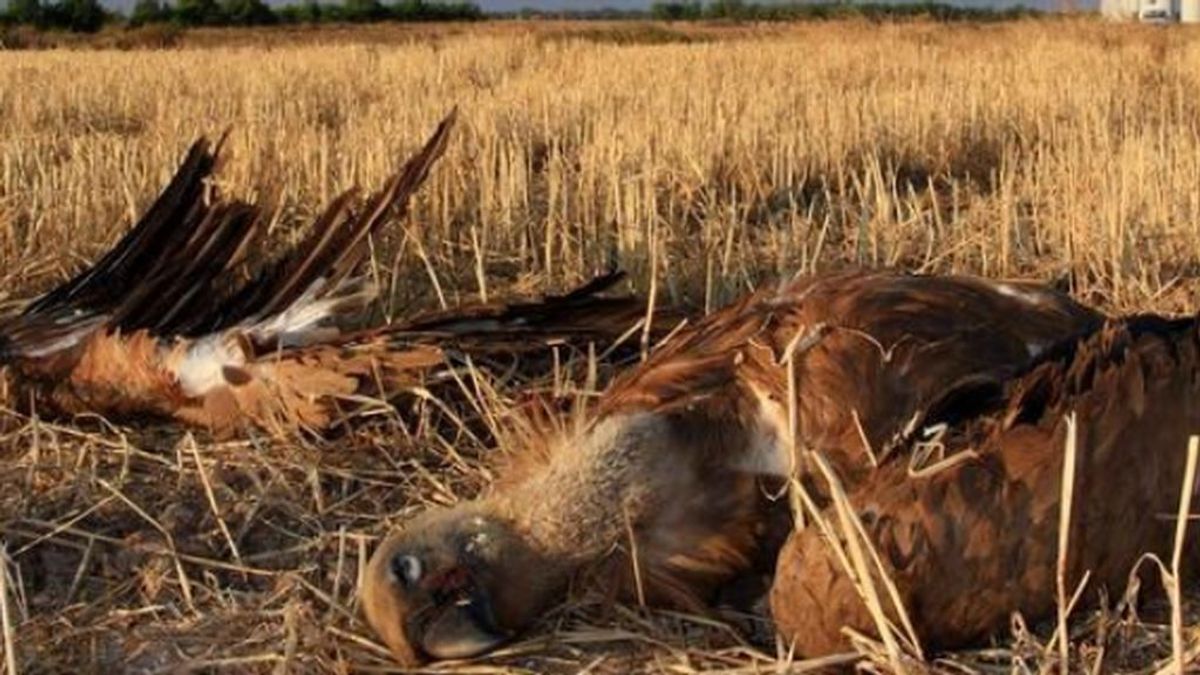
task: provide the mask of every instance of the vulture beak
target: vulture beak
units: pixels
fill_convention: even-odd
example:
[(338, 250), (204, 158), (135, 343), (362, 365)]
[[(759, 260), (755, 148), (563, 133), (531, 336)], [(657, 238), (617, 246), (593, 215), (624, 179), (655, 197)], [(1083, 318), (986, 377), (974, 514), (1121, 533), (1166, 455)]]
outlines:
[(509, 638), (497, 629), (489, 600), (484, 595), (476, 591), (438, 610), (426, 623), (417, 642), (423, 652), (433, 659), (461, 659), (474, 657), (494, 650)]
[(422, 578), (422, 565), (413, 555), (397, 555), (392, 564), (396, 577), (409, 587), (418, 586), (427, 594), (430, 603), (421, 611), (416, 612), (408, 622), (409, 641), (429, 657), (435, 659), (466, 659), (491, 651), (507, 640), (508, 636), (498, 628), (492, 602), (473, 572), (466, 566), (455, 566), (441, 573)]

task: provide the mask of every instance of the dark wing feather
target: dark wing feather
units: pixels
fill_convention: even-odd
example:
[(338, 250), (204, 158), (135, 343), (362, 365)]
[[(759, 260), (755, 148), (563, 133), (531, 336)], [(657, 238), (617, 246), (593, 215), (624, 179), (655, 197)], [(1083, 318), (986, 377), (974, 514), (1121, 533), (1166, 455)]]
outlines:
[(610, 330), (617, 327), (610, 323), (616, 312), (623, 320), (618, 329), (626, 330), (641, 317), (632, 312), (644, 311), (645, 303), (627, 297), (604, 297), (599, 294), (609, 291), (625, 278), (625, 272), (613, 270), (596, 276), (589, 281), (563, 295), (548, 295), (535, 301), (482, 304), (424, 313), (413, 316), (390, 329), (394, 333), (439, 333), (447, 336), (491, 330), (504, 331), (531, 328), (545, 329), (559, 323), (577, 328), (586, 321), (598, 330)]
[(243, 259), (250, 243), (259, 239), (261, 232), (260, 212), (256, 207), (239, 202), (217, 203), (207, 211), (200, 222), (191, 227), (194, 235), (180, 251), (164, 256), (141, 284), (128, 294), (114, 313), (110, 324), (126, 331), (145, 329), (156, 335), (194, 335), (196, 324), (205, 317), (220, 311), (234, 281), (231, 277)]
[[(197, 256), (197, 248), (227, 225), (226, 214), (238, 212), (238, 223), (245, 224), (248, 206), (222, 204), (206, 196), (206, 182), (217, 164), (220, 142), (214, 147), (203, 137), (192, 145), (174, 176), (140, 220), (108, 253), (70, 280), (33, 301), (22, 313), (6, 320), (0, 330), (5, 342), (5, 358), (20, 358), (47, 354), (75, 343), (92, 330), (105, 326), (133, 329), (150, 326), (157, 304), (178, 292), (169, 283), (181, 267), (225, 268), (228, 261)], [(189, 278), (199, 297), (205, 297), (209, 279)]]
[(285, 310), (319, 281), (323, 292), (333, 291), (355, 271), (367, 253), (367, 239), (392, 218), (404, 217), (411, 198), (426, 179), (434, 163), (444, 154), (457, 113), (453, 110), (440, 124), (418, 153), (406, 161), (396, 174), (355, 213), (351, 213), (352, 192), (341, 195), (330, 204), (314, 224), (308, 237), (288, 254), (262, 271), (222, 305), (220, 313), (196, 321), (204, 333), (219, 330), (254, 317), (267, 317)]
[(403, 215), (409, 200), (444, 151), (455, 112), (444, 119), (421, 151), (407, 162), (357, 213), (350, 213), (351, 192), (339, 197), (324, 211), (303, 243), (248, 281), (239, 271), (248, 250), (261, 236), (262, 224), (258, 207), (206, 194), (206, 182), (217, 164), (217, 149), (203, 138), (194, 143), (168, 185), (133, 229), (91, 267), (31, 303), (22, 314), (8, 319), (0, 327), (4, 359), (40, 357), (77, 342), (83, 336), (100, 327), (119, 328), (127, 332), (144, 329), (155, 335), (191, 337), (228, 328), (248, 319), (268, 317), (285, 309), (319, 280), (324, 282), (315, 298), (336, 290), (355, 270), (366, 253), (365, 240), (393, 215)]
[[(463, 393), (452, 378), (438, 376), (468, 358), (479, 367), (507, 360), (505, 367), (495, 369), (523, 378), (549, 372), (553, 357), (551, 346), (563, 345), (581, 351), (590, 344), (606, 350), (646, 313), (645, 302), (631, 296), (603, 297), (596, 294), (611, 287), (621, 275), (611, 272), (563, 296), (549, 296), (544, 300), (489, 304), (445, 311), (420, 321), (345, 335), (320, 343), (259, 352), (258, 359), (236, 373), (238, 381), (207, 393), (200, 405), (180, 411), (180, 418), (229, 432), (250, 420), (270, 428), (296, 426), (323, 428), (356, 406), (353, 395), (387, 398), (417, 386), (437, 388), (439, 398), (456, 398)], [(625, 354), (637, 353), (636, 340), (630, 340)]]
[[(540, 300), (482, 304), (429, 313), (404, 322), (362, 334), (371, 340), (382, 338), (394, 348), (414, 344), (436, 344), (452, 355), (520, 354), (533, 351), (545, 352), (548, 345), (563, 344), (585, 347), (589, 343), (595, 343), (598, 349), (607, 349), (646, 316), (646, 304), (643, 299), (630, 295), (605, 296), (600, 294), (610, 289), (624, 277), (623, 272), (611, 271), (598, 276), (564, 295), (548, 295)], [(629, 340), (628, 352), (636, 349), (635, 340)], [(352, 337), (348, 340), (360, 340), (364, 337)]]
[(28, 315), (47, 313), (66, 307), (85, 307), (94, 311), (103, 311), (120, 303), (126, 295), (143, 281), (146, 274), (158, 262), (183, 246), (192, 233), (178, 224), (203, 217), (205, 183), (216, 166), (220, 144), (210, 149), (210, 142), (202, 137), (193, 143), (180, 166), (167, 186), (135, 226), (102, 258), (67, 282), (45, 294), (30, 304), (23, 312)]

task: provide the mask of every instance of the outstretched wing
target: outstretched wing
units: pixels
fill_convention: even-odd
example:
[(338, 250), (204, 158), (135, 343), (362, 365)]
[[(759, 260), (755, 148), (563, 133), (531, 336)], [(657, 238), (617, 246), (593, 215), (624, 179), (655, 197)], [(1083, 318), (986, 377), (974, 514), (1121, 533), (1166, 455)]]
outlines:
[(352, 191), (338, 196), (312, 225), (307, 239), (248, 278), (242, 271), (252, 245), (262, 237), (262, 220), (258, 206), (222, 199), (207, 182), (217, 162), (217, 151), (203, 137), (193, 145), (174, 177), (140, 221), (102, 258), (74, 278), (32, 302), (23, 313), (7, 320), (0, 328), (6, 360), (45, 359), (77, 344), (98, 330), (143, 331), (162, 338), (195, 338), (237, 327), (268, 348), (292, 341), (300, 342), (339, 313), (357, 310), (374, 296), (371, 288), (353, 277), (367, 251), (367, 238), (393, 217), (401, 217), (435, 161), (444, 153), (455, 113), (451, 111), (423, 147), (390, 178), (382, 189), (356, 209)]
[[(345, 193), (333, 201), (310, 229), (309, 237), (295, 249), (263, 270), (211, 314), (195, 321), (192, 331), (213, 332), (239, 324), (251, 323), (251, 336), (267, 347), (276, 338), (294, 339), (322, 310), (312, 310), (314, 304), (337, 305), (327, 300), (356, 296), (362, 287), (352, 279), (368, 251), (367, 240), (385, 223), (406, 215), (411, 198), (424, 182), (435, 162), (444, 154), (458, 111), (452, 110), (441, 122), (422, 148), (405, 162), (383, 187), (357, 209), (351, 209), (352, 193)], [(293, 321), (275, 322), (270, 319), (290, 313)]]
[(163, 259), (173, 259), (196, 234), (202, 240), (203, 233), (195, 229), (212, 211), (205, 199), (205, 184), (216, 166), (220, 147), (224, 139), (214, 147), (206, 138), (202, 137), (193, 143), (173, 177), (135, 226), (116, 243), (112, 249), (91, 266), (29, 304), (23, 313), (28, 316), (49, 313), (69, 308), (104, 312), (120, 305), (131, 292), (144, 282), (149, 273), (161, 267)]
[[(93, 265), (30, 303), (21, 314), (6, 319), (0, 327), (3, 338), (5, 360), (45, 357), (75, 345), (96, 329), (113, 324), (114, 320), (145, 297), (164, 298), (171, 295), (150, 280), (159, 279), (165, 271), (174, 271), (182, 260), (210, 266), (220, 263), (220, 259), (196, 257), (197, 250), (220, 240), (217, 235), (243, 230), (256, 219), (253, 208), (239, 203), (214, 203), (207, 194), (207, 182), (217, 163), (220, 143), (215, 147), (202, 137), (193, 144), (168, 185), (133, 228)], [(206, 289), (197, 284), (196, 293), (202, 294)], [(216, 254), (209, 246), (210, 256)]]
[[(380, 190), (356, 207), (352, 189), (335, 198), (309, 228), (309, 235), (296, 246), (265, 266), (249, 278), (231, 279), (231, 264), (237, 262), (258, 221), (236, 221), (231, 213), (224, 227), (201, 239), (204, 248), (193, 252), (195, 258), (176, 261), (183, 267), (169, 269), (143, 286), (162, 298), (130, 298), (117, 324), (124, 330), (146, 328), (156, 335), (197, 337), (237, 327), (244, 329), (249, 337), (265, 348), (306, 341), (305, 332), (319, 329), (326, 321), (344, 311), (357, 311), (375, 295), (369, 285), (353, 278), (368, 250), (367, 241), (383, 224), (406, 214), (410, 200), (427, 177), (432, 166), (444, 153), (457, 112), (453, 111), (442, 121), (421, 149), (401, 165)], [(245, 234), (242, 238), (227, 242), (226, 231)]]
[(563, 295), (548, 295), (537, 300), (482, 304), (424, 313), (406, 319), (383, 330), (394, 341), (435, 341), (445, 346), (477, 351), (487, 349), (524, 351), (528, 345), (524, 341), (532, 337), (546, 345), (560, 339), (583, 344), (589, 334), (610, 339), (630, 330), (645, 316), (645, 302), (627, 295), (607, 296), (601, 294), (612, 289), (625, 278), (625, 272), (613, 270), (601, 274)]

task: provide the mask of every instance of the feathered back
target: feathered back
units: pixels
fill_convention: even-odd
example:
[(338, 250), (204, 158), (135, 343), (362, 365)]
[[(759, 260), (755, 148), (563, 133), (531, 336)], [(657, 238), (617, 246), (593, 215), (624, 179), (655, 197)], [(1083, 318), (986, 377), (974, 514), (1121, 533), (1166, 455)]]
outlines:
[(797, 422), (801, 443), (823, 448), (844, 471), (859, 473), (925, 426), (928, 412), (947, 408), (954, 392), (987, 393), (1058, 343), (1095, 329), (1104, 317), (1049, 288), (1022, 282), (996, 282), (970, 277), (922, 276), (886, 271), (851, 271), (835, 274), (797, 278), (776, 289), (764, 289), (700, 321), (671, 339), (643, 365), (614, 382), (599, 405), (600, 417), (635, 410), (683, 411), (745, 425), (758, 416), (763, 404), (787, 410), (787, 359), (794, 360)]
[[(926, 648), (954, 649), (1006, 630), (1013, 611), (1035, 622), (1054, 609), (1064, 457), (1070, 430), (1066, 416), (1076, 414), (1076, 460), (1068, 544), (1066, 589), (1074, 589), (1086, 571), (1092, 575), (1082, 597), (1090, 601), (1101, 587), (1119, 595), (1139, 558), (1147, 552), (1164, 556), (1171, 550), (1179, 501), (1189, 436), (1200, 433), (1200, 330), (1196, 321), (1138, 317), (1110, 324), (1055, 351), (1028, 372), (1005, 383), (1002, 395), (980, 412), (951, 426), (942, 437), (947, 456), (961, 459), (923, 477), (910, 477), (903, 455), (881, 468), (848, 493)], [(772, 599), (773, 614), (783, 634), (807, 657), (847, 648), (842, 625), (873, 633), (875, 627), (849, 576), (813, 527), (795, 534), (781, 553)], [(1200, 550), (1193, 533), (1187, 533), (1186, 558), (1194, 562)]]

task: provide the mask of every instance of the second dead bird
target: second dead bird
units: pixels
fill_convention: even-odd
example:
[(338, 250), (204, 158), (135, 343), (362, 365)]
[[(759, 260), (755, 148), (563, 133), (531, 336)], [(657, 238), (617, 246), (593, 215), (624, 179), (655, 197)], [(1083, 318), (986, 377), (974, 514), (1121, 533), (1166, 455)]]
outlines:
[(364, 204), (352, 209), (352, 192), (337, 197), (316, 220), (305, 240), (247, 280), (239, 271), (261, 237), (264, 223), (259, 207), (206, 194), (206, 183), (217, 163), (217, 152), (204, 139), (194, 144), (174, 177), (136, 226), (94, 265), (31, 303), (21, 314), (0, 319), (0, 357), (10, 368), (20, 401), (65, 414), (92, 413), (123, 419), (167, 418), (229, 436), (250, 425), (285, 434), (302, 429), (319, 431), (334, 422), (353, 395), (384, 396), (424, 382), (428, 373), (446, 367), (446, 349), (475, 355), (546, 352), (550, 342), (607, 346), (643, 315), (645, 305), (633, 297), (600, 297), (619, 280), (619, 274), (604, 275), (566, 295), (530, 302), (464, 307), (373, 330), (344, 334), (338, 323), (359, 314), (375, 293), (360, 275), (370, 236), (406, 214), (409, 202), (446, 148), (455, 117), (451, 112), (419, 150)]

